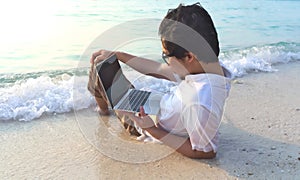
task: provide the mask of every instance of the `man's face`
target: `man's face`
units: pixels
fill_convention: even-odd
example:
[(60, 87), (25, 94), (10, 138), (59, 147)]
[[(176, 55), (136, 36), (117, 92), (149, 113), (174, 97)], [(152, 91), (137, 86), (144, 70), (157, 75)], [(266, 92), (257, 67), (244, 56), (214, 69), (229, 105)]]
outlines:
[(162, 52), (163, 50), (162, 57), (164, 60), (168, 65), (174, 73), (178, 74), (182, 79), (186, 76), (185, 75), (189, 74), (188, 70), (186, 69), (187, 63), (183, 57), (183, 59), (179, 59), (174, 56), (168, 52), (168, 50), (163, 47), (162, 48)]

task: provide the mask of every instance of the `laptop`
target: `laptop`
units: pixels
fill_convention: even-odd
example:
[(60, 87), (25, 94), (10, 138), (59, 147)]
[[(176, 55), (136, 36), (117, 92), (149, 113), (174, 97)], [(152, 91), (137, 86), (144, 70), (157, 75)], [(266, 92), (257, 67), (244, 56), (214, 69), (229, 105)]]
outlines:
[(163, 95), (162, 93), (144, 91), (135, 89), (133, 85), (130, 82), (125, 76), (122, 71), (120, 64), (115, 55), (113, 55), (102, 61), (96, 65), (96, 67), (100, 82), (112, 109), (115, 110), (120, 110), (130, 112), (140, 112), (140, 106), (143, 106), (146, 114), (153, 115), (158, 115), (160, 108), (160, 101)]

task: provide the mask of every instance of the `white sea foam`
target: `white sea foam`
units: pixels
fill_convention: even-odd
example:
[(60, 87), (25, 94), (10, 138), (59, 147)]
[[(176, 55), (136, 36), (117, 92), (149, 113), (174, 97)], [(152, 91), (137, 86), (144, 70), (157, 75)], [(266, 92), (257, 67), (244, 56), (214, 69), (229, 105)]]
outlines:
[[(16, 82), (13, 86), (6, 88), (1, 88), (0, 91), (1, 96), (0, 101), (0, 120), (11, 120), (28, 121), (39, 117), (43, 114), (51, 114), (69, 112), (75, 108), (75, 110), (80, 109), (87, 108), (92, 102), (90, 95), (86, 90), (76, 89), (76, 96), (73, 100), (74, 76), (70, 76), (65, 74), (66, 75), (61, 76), (61, 79), (51, 78), (47, 76), (42, 76), (35, 79), (30, 78), (25, 81), (21, 82)], [(85, 80), (77, 81), (78, 82), (77, 86), (86, 87), (87, 77)], [(74, 102), (76, 104), (74, 107)]]
[(287, 63), (292, 61), (296, 61), (300, 60), (300, 51), (299, 44), (289, 43), (278, 43), (274, 44), (257, 47), (257, 46), (247, 48), (239, 50), (233, 50), (225, 52), (220, 54), (220, 61), (232, 72), (234, 77), (240, 77), (248, 73), (253, 72), (271, 72), (278, 71), (272, 66), (279, 63)]
[[(35, 79), (31, 78), (23, 81), (16, 82), (13, 86), (6, 88), (1, 88), (0, 91), (1, 96), (0, 101), (0, 120), (8, 120), (29, 121), (40, 117), (44, 114), (51, 115), (58, 113), (63, 113), (87, 108), (95, 104), (95, 100), (87, 89), (88, 76), (70, 76), (65, 74), (56, 78), (51, 78), (47, 76), (41, 76)], [(172, 84), (167, 81), (163, 81), (153, 78), (142, 76), (137, 79), (133, 77), (136, 73), (126, 73), (132, 76), (133, 83), (137, 88), (147, 87), (162, 92), (166, 92)]]
[[(50, 115), (58, 113), (63, 113), (88, 108), (96, 102), (87, 89), (87, 84), (88, 78), (85, 70), (79, 70), (80, 74), (76, 77), (72, 71), (65, 70), (65, 73), (58, 72), (34, 74), (29, 74), (8, 76), (8, 74), (0, 75), (0, 82), (2, 82), (0, 90), (0, 120), (10, 120), (29, 121), (40, 117), (44, 114)], [(267, 45), (259, 47), (252, 47), (239, 50), (233, 50), (221, 53), (220, 58), (224, 65), (231, 71), (235, 77), (240, 77), (252, 72), (262, 71), (263, 72), (272, 72), (277, 70), (273, 66), (274, 64), (291, 62), (300, 60), (299, 44), (278, 43), (274, 45)], [(128, 77), (138, 89), (145, 87), (154, 90), (162, 92), (168, 91), (170, 87), (174, 85), (165, 80), (160, 80), (139, 75), (133, 71), (124, 68), (125, 73)], [(25, 80), (20, 80), (21, 77), (25, 77)]]

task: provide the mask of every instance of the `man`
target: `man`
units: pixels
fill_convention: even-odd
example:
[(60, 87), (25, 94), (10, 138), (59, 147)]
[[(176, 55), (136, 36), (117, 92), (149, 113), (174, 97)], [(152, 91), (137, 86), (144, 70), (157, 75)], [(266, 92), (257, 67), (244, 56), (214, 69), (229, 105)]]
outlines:
[[(219, 49), (219, 44), (216, 30), (209, 14), (198, 2), (196, 4), (185, 6), (181, 4), (175, 9), (170, 10), (161, 23), (159, 28), (162, 44), (162, 57), (166, 63), (161, 63), (122, 52), (117, 51), (113, 52), (105, 50), (96, 51), (91, 58), (91, 65), (95, 64), (114, 54), (118, 59), (132, 68), (144, 74), (179, 82), (179, 84), (168, 93), (163, 96), (160, 105), (160, 112), (157, 118), (158, 123), (155, 124), (151, 117), (144, 113), (142, 106), (138, 117), (131, 113), (119, 112), (127, 116), (136, 123), (136, 125), (146, 131), (154, 137), (184, 155), (191, 158), (213, 158), (216, 156), (218, 140), (218, 130), (222, 116), (224, 104), (229, 92), (230, 86), (229, 71), (222, 67), (218, 61)], [(101, 96), (96, 97), (97, 102), (103, 114), (108, 114), (107, 101)], [(89, 88), (91, 92), (98, 91), (100, 95), (102, 90), (98, 88)]]

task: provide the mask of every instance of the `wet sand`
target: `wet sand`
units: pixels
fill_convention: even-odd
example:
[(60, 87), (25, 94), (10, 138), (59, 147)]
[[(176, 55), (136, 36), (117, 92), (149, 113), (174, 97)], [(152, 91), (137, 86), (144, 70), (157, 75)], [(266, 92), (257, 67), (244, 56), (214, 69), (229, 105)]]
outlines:
[(212, 160), (193, 160), (180, 155), (164, 145), (138, 142), (123, 131), (122, 127), (114, 117), (101, 117), (91, 108), (86, 110), (51, 116), (46, 116), (30, 122), (0, 122), (0, 179), (146, 179), (297, 179), (300, 175), (300, 75), (300, 62), (295, 62), (276, 66), (279, 72), (269, 73), (253, 73), (233, 81), (231, 93), (226, 105), (224, 116), (220, 130), (220, 141), (219, 150), (216, 158)]

